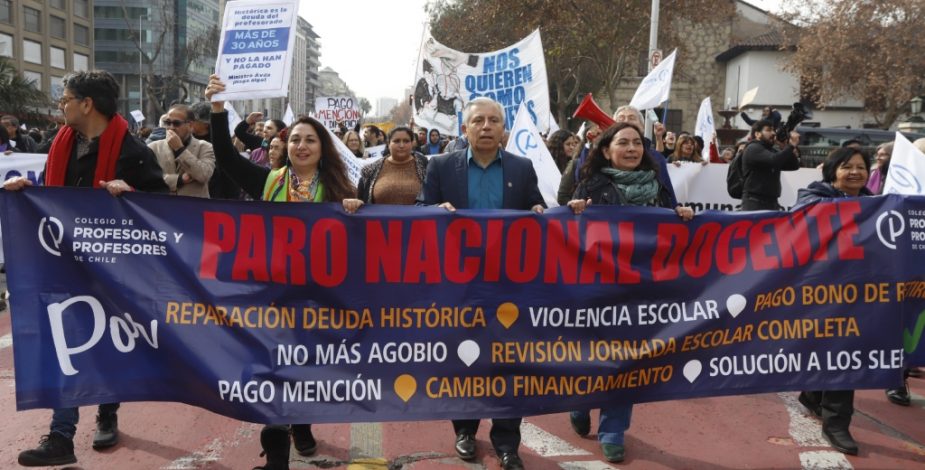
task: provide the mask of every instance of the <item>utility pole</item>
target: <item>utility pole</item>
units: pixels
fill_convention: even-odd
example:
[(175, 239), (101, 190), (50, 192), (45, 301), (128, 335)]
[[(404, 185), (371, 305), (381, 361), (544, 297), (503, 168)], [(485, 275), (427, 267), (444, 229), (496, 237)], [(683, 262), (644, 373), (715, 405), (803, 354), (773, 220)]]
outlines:
[[(658, 35), (659, 10), (660, 0), (652, 0), (651, 5), (650, 24), (649, 47), (648, 55), (649, 59), (649, 69), (650, 73), (654, 66), (651, 59), (658, 47), (658, 43), (657, 39)], [(649, 119), (647, 110), (639, 110), (645, 113), (645, 136), (651, 139), (653, 135), (652, 129), (653, 124)]]
[(144, 110), (143, 71), (143, 40), (142, 19), (147, 15), (139, 15), (138, 43), (139, 57), (139, 110), (144, 114)]

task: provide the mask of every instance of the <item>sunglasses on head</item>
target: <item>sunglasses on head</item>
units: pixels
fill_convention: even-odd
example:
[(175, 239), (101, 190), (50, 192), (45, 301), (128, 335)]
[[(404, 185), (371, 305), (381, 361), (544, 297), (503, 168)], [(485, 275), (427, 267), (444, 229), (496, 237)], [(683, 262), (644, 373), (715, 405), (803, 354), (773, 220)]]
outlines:
[(178, 127), (188, 122), (189, 121), (181, 120), (162, 120), (161, 123), (163, 127)]

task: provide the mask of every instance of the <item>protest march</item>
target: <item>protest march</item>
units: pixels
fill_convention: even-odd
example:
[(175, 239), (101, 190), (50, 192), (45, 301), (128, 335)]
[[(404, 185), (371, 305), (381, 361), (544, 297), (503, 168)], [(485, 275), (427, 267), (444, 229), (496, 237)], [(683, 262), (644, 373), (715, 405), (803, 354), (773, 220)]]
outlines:
[[(406, 73), (406, 93), (390, 112), (371, 115), (366, 101), (347, 88), (309, 95), (290, 87), (301, 62), (300, 25), (310, 16), (297, 0), (233, 0), (216, 15), (214, 67), (196, 95), (170, 103), (146, 128), (143, 110), (120, 111), (126, 81), (103, 69), (67, 70), (49, 131), (2, 109), (0, 219), (5, 294), (0, 302), (0, 364), (8, 363), (10, 420), (29, 421), (0, 462), (29, 467), (142, 468), (501, 468), (916, 468), (925, 464), (923, 427), (925, 348), (925, 136), (900, 125), (840, 142), (825, 141), (819, 105), (803, 100), (781, 115), (769, 83), (743, 91), (727, 81), (724, 95), (695, 95), (686, 84), (692, 49), (682, 46), (641, 55), (644, 70), (617, 91), (598, 69), (591, 82), (578, 78), (591, 59), (575, 61), (573, 103), (560, 109), (566, 89), (556, 76), (565, 66), (558, 27), (518, 27), (518, 40), (480, 50), (457, 50), (444, 29), (421, 26), (418, 50), (397, 52), (391, 66)], [(177, 436), (234, 434), (201, 447), (157, 443), (173, 413), (189, 420)], [(685, 415), (701, 420), (703, 445), (684, 437)], [(92, 437), (78, 427), (80, 406), (96, 411)], [(241, 105), (257, 98), (282, 98), (285, 105), (274, 111)], [(464, 2), (433, 6), (432, 20), (475, 3)], [(694, 103), (684, 122), (671, 113), (671, 99)], [(351, 45), (357, 54), (390, 45), (369, 40)], [(790, 437), (748, 435), (779, 428)], [(374, 442), (371, 450), (356, 451), (359, 441)]]

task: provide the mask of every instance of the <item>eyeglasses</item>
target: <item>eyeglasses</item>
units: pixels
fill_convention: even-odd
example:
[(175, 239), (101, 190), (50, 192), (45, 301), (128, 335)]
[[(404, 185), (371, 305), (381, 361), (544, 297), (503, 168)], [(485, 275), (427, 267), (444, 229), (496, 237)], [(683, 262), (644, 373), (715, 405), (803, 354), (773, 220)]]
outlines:
[(189, 122), (190, 121), (184, 120), (162, 120), (161, 123), (163, 127), (178, 127), (183, 125)]
[(58, 101), (59, 106), (64, 107), (62, 106), (66, 106), (67, 103), (72, 100), (79, 99), (77, 100), (82, 99), (82, 98), (74, 96), (61, 96)]

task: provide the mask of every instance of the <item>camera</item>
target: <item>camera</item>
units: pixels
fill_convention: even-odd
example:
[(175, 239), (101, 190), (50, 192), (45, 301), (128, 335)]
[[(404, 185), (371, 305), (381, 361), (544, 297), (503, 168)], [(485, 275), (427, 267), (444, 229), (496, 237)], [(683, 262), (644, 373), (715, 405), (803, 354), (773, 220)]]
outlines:
[(803, 103), (797, 102), (793, 104), (793, 105), (790, 113), (785, 123), (783, 123), (775, 130), (776, 134), (776, 139), (781, 142), (785, 142), (789, 141), (790, 132), (794, 130), (804, 120), (812, 118), (812, 113)]

